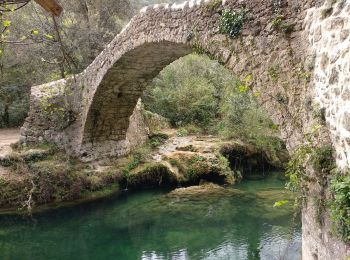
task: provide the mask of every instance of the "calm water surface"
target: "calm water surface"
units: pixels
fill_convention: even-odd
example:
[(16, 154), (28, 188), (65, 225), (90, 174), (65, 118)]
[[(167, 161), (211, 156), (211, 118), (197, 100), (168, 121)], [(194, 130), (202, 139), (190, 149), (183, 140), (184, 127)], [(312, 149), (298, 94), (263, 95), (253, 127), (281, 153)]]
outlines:
[[(140, 259), (144, 260), (163, 259), (220, 259), (236, 260), (247, 259), (300, 259), (301, 238), (300, 223), (292, 224), (292, 211), (290, 206), (277, 209), (272, 207), (275, 201), (282, 200), (290, 196), (276, 173), (261, 181), (245, 181), (233, 188), (243, 191), (234, 193), (228, 191), (229, 195), (215, 194), (200, 196), (169, 197), (166, 191), (142, 191), (79, 206), (36, 215), (31, 218), (15, 217), (0, 217), (0, 259), (30, 260), (53, 259), (110, 259), (123, 260)], [(291, 226), (295, 226), (295, 232), (291, 232)]]

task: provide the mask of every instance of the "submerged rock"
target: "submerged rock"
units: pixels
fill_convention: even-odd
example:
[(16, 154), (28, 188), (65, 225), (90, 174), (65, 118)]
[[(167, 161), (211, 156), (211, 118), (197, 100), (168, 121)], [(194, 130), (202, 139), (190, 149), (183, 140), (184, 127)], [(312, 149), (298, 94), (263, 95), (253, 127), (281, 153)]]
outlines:
[(200, 185), (196, 186), (192, 186), (183, 188), (179, 188), (174, 190), (167, 194), (167, 197), (193, 197), (213, 195), (222, 196), (243, 195), (245, 193), (244, 192), (240, 190), (231, 188), (226, 188), (222, 186), (212, 183), (207, 183)]

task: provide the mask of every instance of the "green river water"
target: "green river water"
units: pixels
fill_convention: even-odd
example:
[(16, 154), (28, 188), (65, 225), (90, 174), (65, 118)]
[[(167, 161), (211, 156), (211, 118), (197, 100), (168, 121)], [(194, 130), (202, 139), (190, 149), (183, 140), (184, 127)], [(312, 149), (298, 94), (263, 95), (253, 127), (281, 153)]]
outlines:
[[(174, 260), (201, 259), (226, 259), (231, 260), (240, 259), (300, 259), (301, 241), (301, 226), (299, 222), (292, 225), (292, 210), (290, 205), (279, 208), (273, 208), (274, 202), (291, 196), (284, 189), (284, 183), (276, 173), (261, 181), (244, 181), (235, 187), (242, 192), (193, 196), (167, 196), (166, 190), (149, 190), (132, 193), (124, 193), (118, 196), (70, 208), (61, 209), (28, 217), (0, 216), (0, 259), (22, 260), (77, 259), (110, 259), (123, 260), (140, 259), (145, 260), (168, 259)], [(295, 226), (293, 233), (291, 226)]]

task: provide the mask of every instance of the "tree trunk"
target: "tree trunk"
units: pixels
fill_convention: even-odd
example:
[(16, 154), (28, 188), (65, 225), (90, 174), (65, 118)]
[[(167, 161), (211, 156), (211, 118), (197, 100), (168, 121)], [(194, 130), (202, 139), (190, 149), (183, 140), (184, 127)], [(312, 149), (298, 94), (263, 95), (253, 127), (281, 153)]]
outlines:
[(3, 119), (4, 125), (5, 127), (9, 127), (10, 122), (9, 111), (9, 105), (7, 104), (5, 104), (4, 109)]

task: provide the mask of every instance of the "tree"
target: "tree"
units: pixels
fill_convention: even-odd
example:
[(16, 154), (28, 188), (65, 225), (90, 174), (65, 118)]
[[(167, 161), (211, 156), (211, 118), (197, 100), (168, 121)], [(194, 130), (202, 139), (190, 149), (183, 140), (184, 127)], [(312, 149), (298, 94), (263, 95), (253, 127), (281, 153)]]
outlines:
[[(26, 112), (28, 111), (28, 99), (25, 97), (28, 90), (28, 86), (0, 86), (0, 106), (1, 110), (0, 114), (1, 122), (0, 126), (5, 127), (9, 127), (21, 125), (23, 120), (26, 116)], [(19, 102), (21, 104), (15, 104)]]

